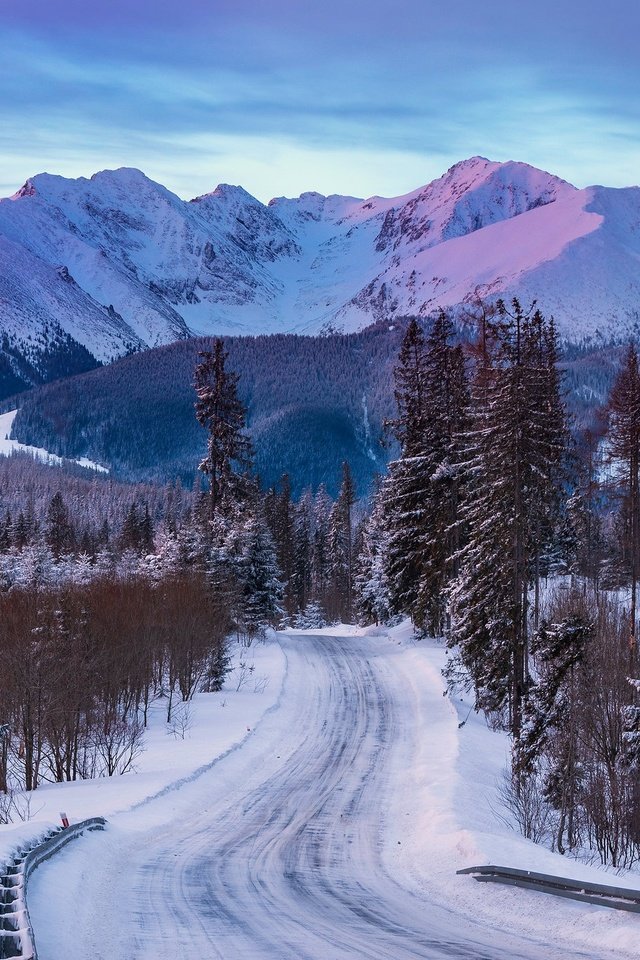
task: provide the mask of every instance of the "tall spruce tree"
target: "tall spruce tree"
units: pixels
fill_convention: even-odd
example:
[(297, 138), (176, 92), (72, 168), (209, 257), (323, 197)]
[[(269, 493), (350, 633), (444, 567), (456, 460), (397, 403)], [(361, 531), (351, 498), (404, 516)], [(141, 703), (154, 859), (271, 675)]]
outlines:
[(640, 574), (640, 373), (636, 348), (631, 343), (626, 352), (622, 368), (611, 390), (608, 402), (609, 424), (608, 436), (611, 458), (615, 464), (622, 500), (622, 552), (627, 575), (631, 588), (629, 624), (631, 672), (637, 659), (637, 585)]
[(332, 507), (332, 503), (325, 487), (321, 484), (316, 494), (313, 507), (313, 532), (311, 564), (312, 598), (322, 604), (326, 610), (331, 581), (330, 517)]
[(307, 605), (312, 593), (313, 561), (313, 502), (310, 490), (306, 491), (295, 506), (294, 515), (294, 534), (293, 571), (291, 581), (291, 593), (294, 605), (296, 610), (303, 610)]
[(539, 574), (540, 556), (553, 538), (553, 506), (558, 500), (562, 477), (560, 468), (565, 440), (563, 410), (555, 364), (555, 332), (538, 311), (525, 312), (515, 298), (509, 311), (502, 303), (494, 328), (494, 347), (490, 354), (486, 350), (477, 367), (472, 392), (472, 412), (466, 438), (465, 464), (466, 484), (461, 513), (468, 535), (468, 543), (462, 548), (460, 573), (452, 592), (453, 623), (450, 645), (457, 645), (459, 660), (475, 686), (477, 707), (498, 712), (508, 708), (508, 725), (515, 738), (519, 737), (529, 669), (529, 590)]
[(458, 566), (458, 555), (462, 540), (459, 512), (462, 478), (460, 448), (467, 415), (468, 395), (464, 357), (460, 345), (453, 345), (454, 330), (452, 320), (441, 310), (425, 343), (425, 465), (428, 483), (425, 490), (424, 513), (424, 551), (423, 570), (419, 587), (416, 618), (433, 635), (440, 635), (445, 630), (446, 589)]
[(342, 466), (342, 479), (340, 491), (329, 516), (329, 533), (332, 594), (334, 608), (332, 612), (346, 622), (351, 622), (353, 617), (353, 583), (354, 573), (353, 506), (355, 502), (355, 488), (349, 464), (345, 461)]
[(375, 494), (371, 512), (363, 524), (361, 536), (361, 548), (358, 554), (354, 584), (358, 609), (363, 620), (367, 623), (379, 623), (387, 621), (390, 615), (389, 584), (387, 576), (386, 563), (388, 548), (384, 517), (383, 487), (381, 484)]
[(214, 350), (200, 352), (201, 361), (195, 368), (194, 385), (197, 397), (195, 408), (197, 421), (208, 430), (207, 454), (198, 467), (209, 478), (209, 519), (212, 520), (248, 495), (249, 487), (248, 473), (251, 462), (251, 443), (244, 431), (246, 423), (246, 411), (237, 394), (238, 375), (228, 370), (226, 366), (228, 356), (221, 338), (214, 341)]
[(265, 628), (269, 625), (274, 625), (280, 613), (283, 589), (276, 557), (275, 545), (262, 511), (259, 510), (244, 523), (242, 534), (242, 548), (239, 560), (239, 570), (242, 592), (241, 631), (249, 640), (264, 633)]
[(56, 492), (51, 500), (47, 512), (45, 538), (56, 560), (59, 560), (62, 554), (73, 549), (75, 542), (75, 534), (68, 509), (60, 492)]
[(388, 424), (400, 445), (400, 456), (389, 464), (389, 471), (383, 486), (383, 499), (385, 506), (385, 525), (387, 536), (387, 577), (390, 587), (390, 601), (394, 612), (407, 614), (415, 618), (420, 584), (424, 569), (425, 506), (428, 481), (428, 469), (426, 451), (425, 350), (424, 336), (420, 325), (415, 318), (410, 321), (403, 340), (394, 374), (398, 417)]
[(602, 462), (601, 458), (602, 438), (601, 432), (588, 429), (583, 432), (576, 447), (572, 484), (573, 490), (566, 504), (568, 527), (567, 537), (571, 554), (571, 571), (586, 578), (597, 590), (605, 551), (604, 520), (604, 493), (600, 480)]
[(391, 465), (383, 490), (385, 509), (387, 572), (393, 610), (411, 615), (416, 625), (434, 635), (442, 633), (445, 626), (446, 587), (457, 566), (457, 556), (460, 544), (460, 526), (458, 522), (461, 477), (459, 448), (468, 402), (464, 358), (460, 346), (453, 343), (454, 329), (450, 319), (442, 310), (435, 319), (426, 343), (419, 325), (415, 320), (410, 323), (403, 343), (396, 372), (398, 419), (392, 423), (401, 447), (400, 456)]
[(293, 585), (295, 550), (294, 507), (291, 495), (291, 483), (288, 474), (284, 474), (280, 481), (280, 492), (276, 495), (272, 534), (275, 542), (278, 562), (284, 587), (284, 598), (285, 608), (290, 615), (295, 611), (295, 602), (293, 594)]

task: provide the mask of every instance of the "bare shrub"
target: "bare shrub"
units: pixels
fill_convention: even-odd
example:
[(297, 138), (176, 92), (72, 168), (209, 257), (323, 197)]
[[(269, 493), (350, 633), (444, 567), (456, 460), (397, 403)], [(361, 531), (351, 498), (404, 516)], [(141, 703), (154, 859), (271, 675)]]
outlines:
[(43, 807), (41, 806), (33, 810), (33, 798), (31, 794), (9, 790), (5, 793), (0, 793), (0, 824), (5, 825), (12, 823), (23, 821), (29, 821), (35, 817)]
[(173, 735), (174, 739), (178, 739), (185, 740), (188, 733), (192, 727), (193, 721), (190, 703), (183, 702), (176, 705), (172, 712), (171, 719), (167, 725), (167, 732)]
[(500, 808), (493, 811), (498, 820), (511, 829), (518, 829), (527, 838), (537, 843), (546, 842), (551, 835), (552, 829), (552, 817), (550, 808), (543, 798), (543, 791), (540, 776), (536, 773), (522, 780), (517, 778), (506, 768), (498, 792)]
[(105, 709), (93, 731), (93, 740), (97, 755), (102, 761), (102, 775), (111, 776), (115, 774), (123, 774), (133, 769), (135, 761), (143, 749), (144, 728), (137, 717), (125, 719), (112, 710)]
[(240, 660), (235, 670), (236, 680), (237, 680), (236, 691), (237, 693), (252, 677), (255, 670), (255, 664), (248, 664), (245, 660)]

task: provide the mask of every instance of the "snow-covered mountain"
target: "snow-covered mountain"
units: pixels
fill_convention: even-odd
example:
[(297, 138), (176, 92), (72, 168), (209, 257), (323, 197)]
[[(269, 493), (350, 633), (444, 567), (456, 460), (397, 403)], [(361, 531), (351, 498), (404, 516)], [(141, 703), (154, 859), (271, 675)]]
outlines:
[(11, 198), (0, 200), (0, 346), (10, 344), (14, 354), (47, 342), (47, 330), (62, 330), (102, 362), (134, 350), (200, 334), (249, 334), (290, 331), (310, 333), (332, 328), (353, 331), (379, 319), (408, 314), (426, 316), (439, 306), (461, 306), (478, 295), (536, 298), (545, 312), (554, 314), (561, 333), (573, 341), (587, 337), (622, 338), (637, 325), (640, 300), (640, 187), (577, 189), (565, 181), (523, 163), (497, 163), (476, 156), (455, 165), (441, 178), (403, 197), (362, 199), (306, 193), (296, 199), (277, 198), (265, 206), (240, 187), (224, 185), (187, 203), (132, 168), (106, 171), (74, 181), (43, 173), (31, 179)]

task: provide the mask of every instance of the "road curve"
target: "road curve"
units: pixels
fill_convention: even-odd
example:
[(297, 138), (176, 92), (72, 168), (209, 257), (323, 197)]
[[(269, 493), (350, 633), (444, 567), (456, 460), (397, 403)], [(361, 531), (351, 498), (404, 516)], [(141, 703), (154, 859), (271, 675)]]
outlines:
[[(33, 918), (41, 960), (173, 960), (177, 957), (240, 960), (405, 960), (412, 958), (459, 958), (463, 960), (566, 960), (589, 955), (490, 929), (443, 906), (434, 905), (399, 884), (383, 864), (381, 827), (391, 784), (391, 752), (406, 738), (411, 718), (400, 701), (402, 693), (379, 661), (375, 645), (361, 637), (307, 636), (283, 638), (289, 666), (287, 730), (277, 709), (266, 717), (244, 746), (202, 777), (192, 802), (185, 787), (172, 820), (140, 829), (141, 822), (153, 823), (153, 803), (129, 816), (129, 827), (114, 827), (113, 854), (92, 871), (85, 864), (81, 898), (73, 908), (73, 937), (38, 925), (37, 905), (47, 894), (47, 867), (36, 873)], [(69, 850), (67, 872), (79, 853)]]

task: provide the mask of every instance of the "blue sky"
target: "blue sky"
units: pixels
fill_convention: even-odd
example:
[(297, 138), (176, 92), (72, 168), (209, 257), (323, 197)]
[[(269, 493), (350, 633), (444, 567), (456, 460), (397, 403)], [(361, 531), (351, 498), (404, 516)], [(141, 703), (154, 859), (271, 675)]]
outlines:
[(0, 196), (12, 194), (28, 176), (43, 170), (74, 177), (117, 166), (137, 166), (185, 198), (211, 190), (220, 182), (239, 183), (262, 200), (311, 189), (364, 196), (402, 194), (434, 178), (458, 160), (477, 154), (498, 160), (516, 159), (540, 166), (583, 186), (596, 182), (614, 186), (640, 184), (640, 126), (639, 5), (631, 0), (612, 0), (604, 6), (591, 0), (538, 0), (534, 3), (468, 0), (304, 0), (92, 0), (30, 0), (3, 0), (0, 39)]

